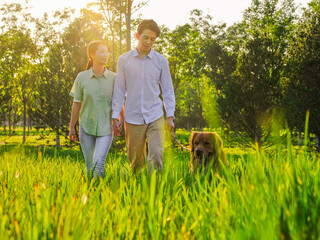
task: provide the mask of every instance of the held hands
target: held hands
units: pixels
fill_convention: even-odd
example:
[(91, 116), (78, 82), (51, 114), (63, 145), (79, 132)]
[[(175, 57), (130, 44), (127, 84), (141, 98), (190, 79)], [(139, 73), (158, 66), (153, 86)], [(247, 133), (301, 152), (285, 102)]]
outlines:
[(121, 131), (122, 131), (123, 126), (123, 122), (122, 118), (121, 120), (116, 119), (112, 119), (112, 129), (116, 136), (120, 136)]

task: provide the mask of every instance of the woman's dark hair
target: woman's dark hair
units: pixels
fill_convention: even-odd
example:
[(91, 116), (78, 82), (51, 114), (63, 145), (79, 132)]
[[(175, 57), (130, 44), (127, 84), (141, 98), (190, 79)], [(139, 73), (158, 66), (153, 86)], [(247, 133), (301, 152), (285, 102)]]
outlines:
[(95, 53), (99, 45), (103, 45), (107, 47), (108, 49), (108, 46), (102, 41), (94, 41), (90, 42), (87, 48), (87, 55), (88, 61), (86, 66), (86, 70), (88, 70), (92, 67), (93, 63), (93, 61), (91, 57), (91, 55)]
[(147, 29), (152, 31), (156, 33), (157, 37), (159, 37), (161, 32), (156, 22), (152, 19), (144, 19), (146, 20), (142, 20), (139, 24), (137, 30), (138, 34), (141, 35), (143, 31)]

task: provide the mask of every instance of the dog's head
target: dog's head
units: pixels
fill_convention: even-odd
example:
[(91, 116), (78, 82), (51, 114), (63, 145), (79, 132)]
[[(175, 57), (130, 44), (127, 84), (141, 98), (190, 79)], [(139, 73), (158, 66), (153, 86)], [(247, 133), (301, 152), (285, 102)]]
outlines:
[(193, 132), (193, 133), (190, 140), (190, 145), (192, 161), (193, 166), (198, 166), (202, 165), (207, 166), (210, 161), (214, 158), (216, 158), (219, 154), (220, 149), (222, 145), (222, 141), (218, 134), (217, 134), (213, 132), (205, 133), (207, 132)]

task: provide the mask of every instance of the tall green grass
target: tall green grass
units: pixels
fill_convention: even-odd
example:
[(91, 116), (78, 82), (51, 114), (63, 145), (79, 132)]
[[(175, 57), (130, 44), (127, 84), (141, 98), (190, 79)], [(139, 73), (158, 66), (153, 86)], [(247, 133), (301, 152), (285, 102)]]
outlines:
[(60, 150), (29, 148), (25, 146), (14, 147), (1, 146), (0, 151), (0, 239), (269, 239), (319, 239), (320, 220), (320, 175), (319, 156), (305, 148), (297, 149), (292, 147), (289, 130), (287, 134), (287, 146), (275, 145), (266, 151), (260, 149), (235, 152), (227, 149), (230, 166), (219, 174), (211, 173), (211, 181), (189, 173), (189, 153), (173, 150), (166, 152), (163, 172), (150, 174), (146, 172), (136, 175), (131, 175), (125, 154), (109, 153), (106, 163), (106, 176), (102, 181), (98, 180), (88, 181), (86, 177), (85, 164), (80, 152), (76, 150)]

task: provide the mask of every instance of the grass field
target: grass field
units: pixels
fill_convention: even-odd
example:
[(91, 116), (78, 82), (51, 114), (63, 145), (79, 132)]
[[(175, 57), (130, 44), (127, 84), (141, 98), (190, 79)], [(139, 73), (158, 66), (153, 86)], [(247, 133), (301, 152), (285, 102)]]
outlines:
[[(102, 181), (98, 180), (88, 181), (86, 177), (84, 160), (78, 147), (57, 149), (35, 146), (55, 143), (51, 132), (40, 134), (32, 131), (25, 145), (20, 145), (21, 132), (16, 131), (16, 135), (10, 138), (0, 135), (6, 145), (0, 147), (0, 239), (187, 239), (320, 239), (320, 174), (319, 155), (315, 152), (292, 146), (289, 131), (284, 144), (275, 144), (265, 150), (244, 149), (236, 146), (230, 142), (226, 143), (226, 152), (231, 166), (220, 174), (212, 174), (210, 181), (198, 175), (192, 175), (189, 171), (189, 153), (167, 146), (163, 173), (149, 174), (145, 171), (135, 176), (130, 173), (125, 154), (113, 148), (106, 160), (106, 178)], [(188, 133), (181, 131), (179, 136), (181, 141), (186, 144)]]

